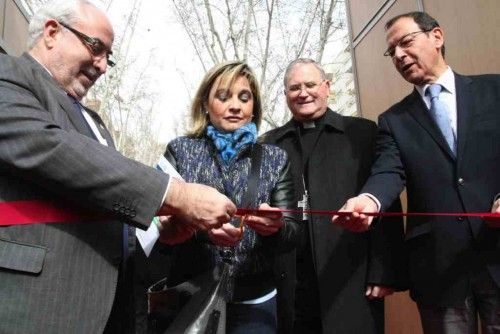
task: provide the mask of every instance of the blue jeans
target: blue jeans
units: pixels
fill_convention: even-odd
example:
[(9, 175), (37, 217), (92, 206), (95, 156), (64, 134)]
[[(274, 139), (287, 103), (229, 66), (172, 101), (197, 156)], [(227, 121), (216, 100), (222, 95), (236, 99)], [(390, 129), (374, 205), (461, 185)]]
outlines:
[(486, 269), (472, 276), (471, 284), (471, 291), (466, 298), (463, 307), (455, 308), (418, 305), (419, 311), (421, 317), (424, 333), (433, 334), (478, 334), (478, 314), (481, 321), (482, 334), (487, 334), (500, 333), (500, 289), (493, 280)]
[(277, 321), (276, 310), (276, 295), (273, 298), (260, 304), (236, 304), (228, 303), (227, 305), (226, 334), (247, 334), (251, 333), (266, 334), (275, 334), (276, 332)]

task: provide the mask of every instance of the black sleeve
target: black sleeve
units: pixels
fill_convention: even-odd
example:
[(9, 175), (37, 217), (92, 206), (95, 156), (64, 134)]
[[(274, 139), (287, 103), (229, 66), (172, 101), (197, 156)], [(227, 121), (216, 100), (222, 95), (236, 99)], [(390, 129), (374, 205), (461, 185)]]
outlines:
[[(291, 250), (296, 246), (300, 232), (300, 224), (296, 214), (292, 213), (283, 213), (284, 225), (277, 233), (263, 238), (265, 243), (271, 243), (274, 245), (273, 249), (278, 252)], [(287, 161), (280, 174), (280, 176), (271, 194), (269, 206), (285, 209), (295, 209), (295, 197), (291, 167), (289, 161)]]

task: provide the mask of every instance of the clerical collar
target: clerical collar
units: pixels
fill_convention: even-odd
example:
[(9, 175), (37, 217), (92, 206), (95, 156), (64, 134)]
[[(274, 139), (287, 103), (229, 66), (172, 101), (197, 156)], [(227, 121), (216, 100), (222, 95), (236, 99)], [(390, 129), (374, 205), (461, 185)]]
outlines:
[(302, 127), (305, 129), (311, 129), (316, 127), (316, 125), (314, 121), (309, 121), (301, 123)]
[(313, 129), (319, 127), (321, 127), (322, 124), (324, 124), (324, 121), (326, 113), (314, 120), (306, 121), (302, 122), (296, 121), (296, 123), (298, 123), (302, 129)]

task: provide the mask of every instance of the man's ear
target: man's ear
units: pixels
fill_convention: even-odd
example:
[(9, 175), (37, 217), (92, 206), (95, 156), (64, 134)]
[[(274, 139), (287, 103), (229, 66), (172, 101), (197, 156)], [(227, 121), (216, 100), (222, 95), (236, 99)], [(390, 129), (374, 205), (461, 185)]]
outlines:
[(50, 19), (46, 21), (44, 25), (43, 36), (42, 36), (44, 43), (47, 48), (53, 48), (58, 38), (60, 37), (61, 27), (56, 20)]
[(444, 44), (444, 33), (441, 27), (436, 27), (429, 33), (434, 37), (435, 47), (441, 49)]
[(330, 96), (331, 93), (330, 88), (331, 84), (329, 80), (325, 80), (325, 84), (327, 91), (327, 96)]

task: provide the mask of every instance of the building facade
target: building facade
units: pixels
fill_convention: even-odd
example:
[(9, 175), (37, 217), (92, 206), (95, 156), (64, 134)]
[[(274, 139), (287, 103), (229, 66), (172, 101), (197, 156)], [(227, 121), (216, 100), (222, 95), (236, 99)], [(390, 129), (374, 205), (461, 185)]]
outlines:
[(28, 32), (28, 15), (24, 6), (20, 0), (0, 0), (0, 52), (12, 55), (19, 55), (26, 50), (26, 43)]

